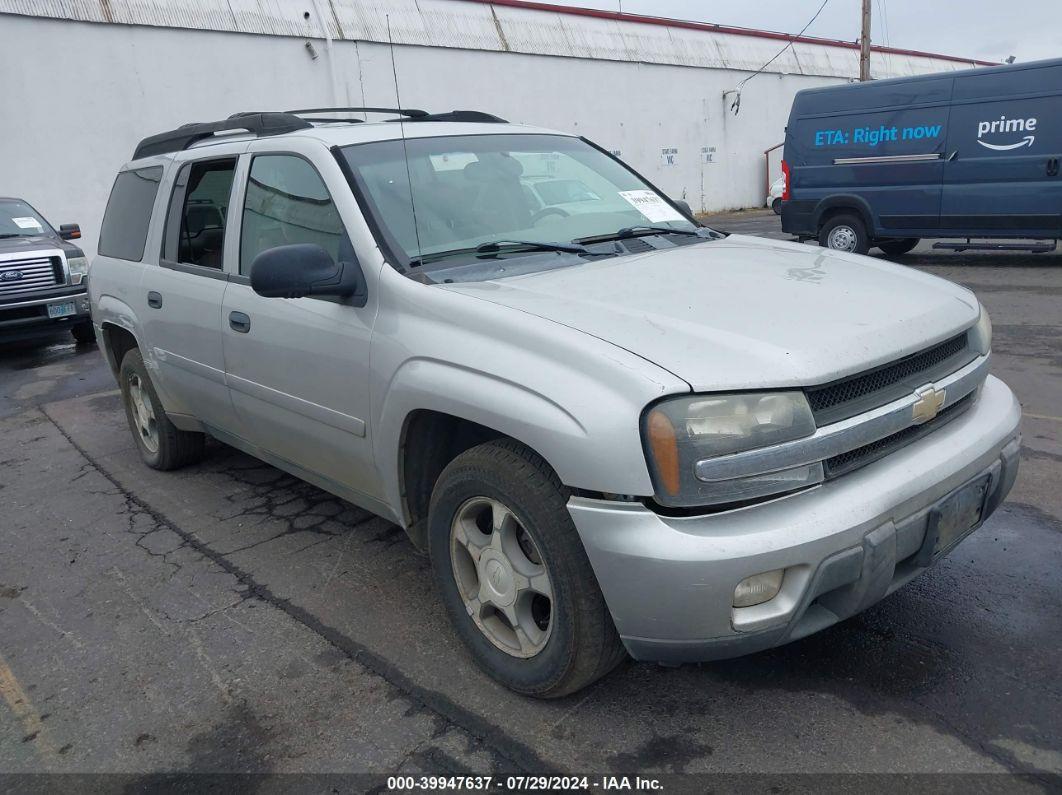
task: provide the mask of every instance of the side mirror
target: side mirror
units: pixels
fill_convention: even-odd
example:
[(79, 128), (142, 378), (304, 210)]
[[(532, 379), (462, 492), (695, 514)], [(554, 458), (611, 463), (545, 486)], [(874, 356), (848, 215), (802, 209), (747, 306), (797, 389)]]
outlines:
[(690, 218), (693, 218), (693, 213), (691, 208), (689, 204), (685, 200), (677, 199), (672, 201), (684, 214)]
[(75, 223), (69, 224), (62, 224), (59, 229), (59, 235), (62, 240), (69, 240), (80, 239), (82, 235), (79, 225)]
[(257, 255), (252, 262), (250, 278), (252, 290), (264, 297), (296, 298), (310, 296), (350, 297), (354, 306), (364, 306), (367, 299), (366, 283), (359, 263), (355, 260), (336, 263), (321, 246), (314, 244), (291, 244), (268, 249)]

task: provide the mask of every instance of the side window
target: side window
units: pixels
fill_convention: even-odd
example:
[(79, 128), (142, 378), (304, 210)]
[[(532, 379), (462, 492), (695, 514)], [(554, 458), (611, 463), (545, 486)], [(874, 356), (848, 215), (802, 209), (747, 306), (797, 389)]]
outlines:
[(353, 251), (345, 232), (340, 216), (320, 176), (306, 160), (293, 155), (261, 155), (254, 158), (251, 165), (241, 226), (240, 273), (248, 276), (254, 258), (264, 250), (288, 244), (313, 243), (321, 246), (337, 261), (353, 259)]
[(138, 262), (142, 260), (152, 210), (163, 171), (161, 165), (135, 170), (125, 171), (118, 174), (107, 204), (101, 228), (98, 249), (100, 255)]
[(226, 223), (236, 162), (234, 158), (184, 164), (176, 178), (168, 212), (162, 257), (169, 261), (221, 270)]

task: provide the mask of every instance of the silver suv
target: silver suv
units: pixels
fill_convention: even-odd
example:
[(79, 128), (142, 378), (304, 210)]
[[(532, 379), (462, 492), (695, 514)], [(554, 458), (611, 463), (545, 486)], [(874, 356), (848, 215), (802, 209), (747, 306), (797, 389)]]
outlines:
[(516, 691), (543, 697), (567, 694), (606, 674), (625, 656), (671, 663), (737, 656), (800, 638), (863, 610), (912, 579), (981, 524), (1006, 496), (1017, 474), (1020, 408), (1008, 387), (988, 373), (991, 325), (972, 293), (948, 282), (882, 261), (790, 243), (714, 232), (605, 150), (578, 136), (510, 124), (481, 112), (394, 112), (398, 119), (358, 124), (350, 109), (254, 114), (185, 127), (145, 139), (114, 182), (89, 286), (98, 339), (120, 384), (132, 433), (147, 465), (168, 470), (197, 460), (206, 433), (403, 526), (416, 548), (426, 551), (454, 629), (486, 672)]

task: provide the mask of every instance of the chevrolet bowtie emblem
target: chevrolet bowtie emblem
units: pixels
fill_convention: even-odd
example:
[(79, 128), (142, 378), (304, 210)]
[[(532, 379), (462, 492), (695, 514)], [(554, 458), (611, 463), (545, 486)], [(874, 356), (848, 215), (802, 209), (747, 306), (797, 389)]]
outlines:
[(921, 424), (933, 419), (938, 413), (945, 401), (946, 395), (945, 389), (939, 389), (931, 385), (925, 385), (914, 392), (916, 400), (912, 408), (912, 418), (915, 424)]

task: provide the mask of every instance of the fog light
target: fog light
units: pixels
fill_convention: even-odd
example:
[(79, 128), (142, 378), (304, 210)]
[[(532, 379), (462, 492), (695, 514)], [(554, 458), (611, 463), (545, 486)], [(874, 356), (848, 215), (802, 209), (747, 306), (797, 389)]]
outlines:
[(742, 580), (735, 588), (733, 600), (733, 607), (748, 607), (764, 603), (775, 597), (781, 589), (784, 574), (784, 570), (780, 569), (754, 575)]

